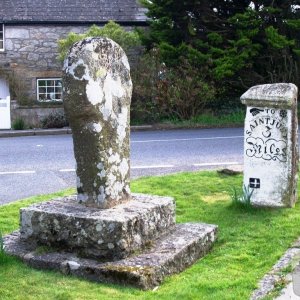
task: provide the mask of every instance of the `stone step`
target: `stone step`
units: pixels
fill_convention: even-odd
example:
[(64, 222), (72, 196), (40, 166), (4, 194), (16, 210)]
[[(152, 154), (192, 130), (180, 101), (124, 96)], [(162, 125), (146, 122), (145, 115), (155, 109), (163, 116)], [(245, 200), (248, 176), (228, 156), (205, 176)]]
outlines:
[(20, 228), (21, 238), (42, 245), (59, 248), (63, 250), (78, 252), (83, 257), (100, 259), (108, 261), (122, 259), (144, 248), (153, 240), (167, 233), (175, 227), (175, 203), (173, 198), (150, 195), (138, 194), (132, 194), (132, 200), (109, 209), (100, 209), (91, 207), (87, 207), (78, 203), (76, 196), (72, 196), (56, 199), (46, 202), (37, 204), (21, 209), (20, 213), (21, 219), (21, 226)]
[(204, 256), (211, 248), (216, 238), (217, 230), (217, 226), (213, 225), (198, 223), (187, 223), (185, 224), (177, 224), (173, 231), (157, 240), (143, 252), (118, 261), (108, 262), (100, 262), (96, 260), (82, 258), (73, 253), (69, 253), (50, 250), (47, 252), (40, 253), (45, 249), (38, 248), (28, 241), (20, 239), (20, 232), (15, 232), (4, 237), (5, 252), (9, 254), (20, 258), (29, 265), (36, 268), (41, 269), (57, 270), (65, 274), (69, 274), (85, 278), (94, 281), (100, 282), (134, 286), (145, 290), (152, 289), (162, 283), (165, 276), (180, 272), (192, 264), (198, 259)]

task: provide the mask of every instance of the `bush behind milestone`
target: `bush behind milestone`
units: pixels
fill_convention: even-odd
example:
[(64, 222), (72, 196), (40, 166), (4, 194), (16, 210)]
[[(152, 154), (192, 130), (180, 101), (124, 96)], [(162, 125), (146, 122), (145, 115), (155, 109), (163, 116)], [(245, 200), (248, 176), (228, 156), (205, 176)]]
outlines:
[(186, 60), (178, 60), (177, 67), (167, 67), (160, 56), (159, 50), (153, 48), (153, 50), (141, 56), (139, 61), (132, 71), (133, 86), (132, 107), (132, 116), (135, 120), (140, 118), (145, 122), (154, 122), (163, 119), (168, 119), (187, 120), (199, 116), (204, 110), (206, 106), (214, 100), (216, 94), (216, 90), (213, 83), (208, 80), (205, 76), (205, 72), (201, 72)]
[(196, 117), (202, 113), (207, 105), (209, 103), (214, 99), (216, 92), (213, 83), (209, 82), (200, 72), (187, 61), (183, 61), (176, 68), (172, 68), (166, 71), (166, 78), (160, 81), (161, 87), (162, 85), (160, 99), (161, 105), (164, 109), (164, 111), (168, 117), (175, 117), (181, 120), (186, 120)]

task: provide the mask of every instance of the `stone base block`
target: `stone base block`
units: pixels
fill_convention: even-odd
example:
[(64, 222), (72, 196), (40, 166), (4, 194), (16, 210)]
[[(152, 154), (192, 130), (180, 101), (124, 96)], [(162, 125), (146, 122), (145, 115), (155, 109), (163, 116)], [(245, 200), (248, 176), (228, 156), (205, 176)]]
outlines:
[(61, 198), (24, 208), (20, 212), (21, 225), (20, 229), (21, 239), (35, 243), (77, 253), (83, 257), (95, 258), (105, 260), (115, 260), (124, 258), (136, 251), (139, 251), (148, 246), (151, 241), (167, 233), (175, 227), (175, 204), (173, 198), (138, 194), (132, 194), (132, 200), (109, 209), (102, 210), (97, 208), (93, 208), (78, 204), (75, 196)]
[(77, 254), (58, 251), (45, 250), (38, 247), (30, 242), (20, 239), (20, 233), (16, 232), (4, 238), (5, 251), (9, 254), (20, 258), (32, 267), (44, 269), (58, 270), (65, 274), (70, 274), (88, 279), (93, 281), (135, 286), (144, 289), (151, 289), (159, 285), (163, 280), (165, 276), (182, 271), (208, 252), (216, 238), (217, 226), (213, 225), (203, 224), (188, 223), (186, 224), (178, 224), (173, 231), (157, 240), (151, 245), (143, 253), (132, 256), (122, 260), (102, 263), (97, 260), (80, 258)]

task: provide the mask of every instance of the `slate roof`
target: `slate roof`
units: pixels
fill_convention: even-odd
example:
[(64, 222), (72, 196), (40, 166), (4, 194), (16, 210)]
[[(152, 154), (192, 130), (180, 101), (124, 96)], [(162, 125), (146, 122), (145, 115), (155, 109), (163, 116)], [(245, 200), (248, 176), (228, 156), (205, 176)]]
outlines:
[(145, 12), (146, 10), (136, 3), (139, 0), (0, 0), (0, 22), (5, 23), (103, 23), (109, 20), (113, 20), (123, 24), (130, 23), (134, 24), (145, 23), (146, 19)]

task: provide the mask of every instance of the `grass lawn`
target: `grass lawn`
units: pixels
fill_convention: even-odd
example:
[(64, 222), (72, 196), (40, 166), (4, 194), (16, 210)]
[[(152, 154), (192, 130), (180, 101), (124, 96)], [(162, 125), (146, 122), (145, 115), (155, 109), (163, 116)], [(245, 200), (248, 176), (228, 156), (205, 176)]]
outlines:
[(243, 126), (245, 118), (245, 111), (243, 110), (238, 110), (240, 111), (236, 111), (225, 114), (220, 115), (208, 114), (203, 114), (185, 121), (181, 120), (171, 120), (171, 123), (178, 126), (179, 127), (214, 127), (226, 127), (239, 126)]
[[(219, 115), (216, 115), (212, 113), (207, 113), (191, 118), (188, 120), (182, 120), (171, 118), (163, 120), (157, 122), (158, 127), (164, 127), (168, 128), (169, 125), (172, 128), (210, 128), (235, 127), (244, 125), (245, 113), (245, 109), (239, 110)], [(145, 123), (138, 120), (131, 120), (131, 125), (142, 125)]]
[[(161, 177), (153, 177), (143, 178), (132, 182), (132, 191), (161, 195), (169, 195), (175, 197), (177, 205), (177, 222), (205, 222), (219, 225), (219, 237), (211, 252), (204, 258), (180, 274), (168, 277), (158, 290), (145, 292), (135, 289), (106, 284), (98, 284), (75, 278), (67, 277), (55, 272), (40, 271), (29, 268), (18, 260), (10, 257), (5, 257), (0, 263), (0, 299), (44, 299), (102, 299), (125, 299), (178, 299), (182, 300), (189, 299), (249, 299), (250, 294), (256, 287), (258, 282), (300, 234), (300, 206), (296, 205), (296, 209), (254, 209), (248, 210), (231, 206), (230, 198), (227, 192), (233, 187), (238, 187), (242, 185), (242, 176), (225, 176), (212, 172), (184, 173)], [(18, 228), (19, 208), (35, 202), (47, 200), (60, 194), (36, 197), (0, 207), (0, 229), (4, 235)], [(70, 190), (63, 193), (69, 194)]]

